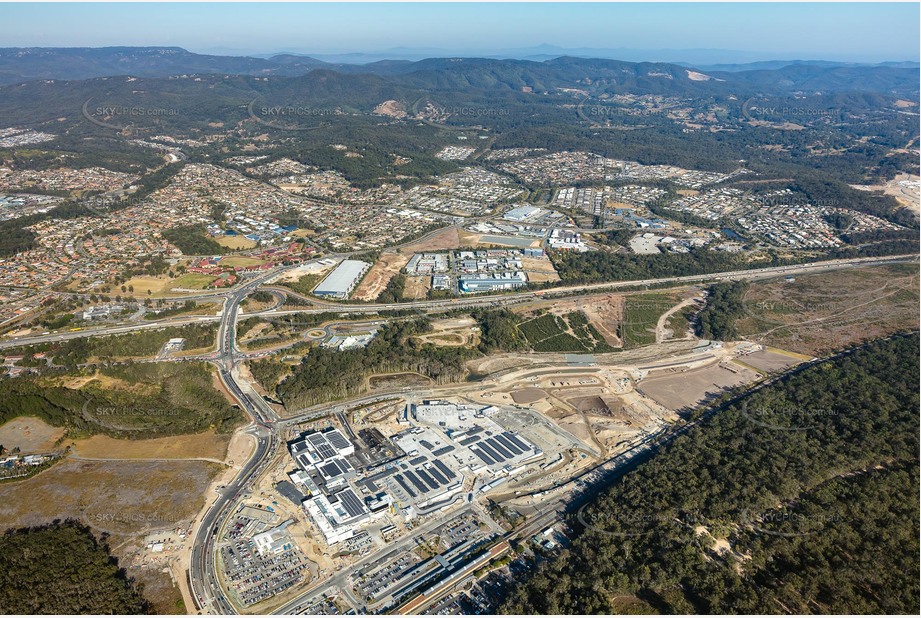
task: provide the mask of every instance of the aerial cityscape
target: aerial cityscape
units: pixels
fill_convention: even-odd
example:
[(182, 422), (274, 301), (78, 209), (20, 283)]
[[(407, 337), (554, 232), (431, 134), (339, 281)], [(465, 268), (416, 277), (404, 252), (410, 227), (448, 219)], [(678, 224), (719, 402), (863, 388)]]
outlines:
[(0, 614), (240, 615), (912, 614), (921, 612), (919, 245), (921, 226), (919, 7), (916, 3), (509, 3), (181, 3), (0, 3), (0, 325)]

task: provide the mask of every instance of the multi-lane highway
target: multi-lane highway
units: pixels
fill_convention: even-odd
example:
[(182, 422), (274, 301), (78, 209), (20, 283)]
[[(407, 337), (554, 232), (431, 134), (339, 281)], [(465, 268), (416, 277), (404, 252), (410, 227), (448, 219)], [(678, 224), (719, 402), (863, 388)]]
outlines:
[[(280, 421), (272, 407), (247, 383), (239, 377), (236, 364), (245, 357), (236, 348), (235, 335), (240, 303), (259, 288), (308, 300), (315, 308), (292, 310), (267, 309), (250, 315), (274, 316), (298, 313), (334, 312), (352, 314), (411, 309), (422, 311), (509, 304), (547, 298), (557, 298), (607, 290), (674, 284), (679, 285), (733, 279), (753, 280), (788, 275), (798, 275), (865, 266), (917, 261), (917, 255), (835, 260), (810, 264), (677, 277), (672, 277), (552, 288), (545, 290), (478, 296), (466, 298), (363, 305), (319, 302), (315, 299), (303, 297), (287, 289), (265, 286), (266, 282), (290, 267), (279, 267), (246, 279), (235, 288), (200, 297), (223, 298), (223, 308), (220, 315), (176, 318), (65, 333), (15, 338), (0, 342), (0, 349), (82, 337), (108, 335), (199, 322), (219, 321), (217, 350), (208, 360), (217, 365), (221, 382), (253, 422), (246, 430), (256, 440), (256, 447), (233, 481), (221, 489), (205, 513), (194, 534), (189, 575), (191, 591), (202, 612), (234, 615), (238, 611), (221, 588), (217, 571), (217, 544), (224, 521), (233, 511), (252, 480), (263, 470), (277, 449), (283, 430), (292, 423), (329, 413), (330, 409), (307, 410), (293, 418)], [(557, 491), (555, 497), (534, 505), (533, 513), (525, 529), (506, 535), (507, 539), (539, 529), (563, 515), (565, 502)], [(331, 586), (348, 587), (348, 574), (343, 573), (312, 588), (280, 608), (277, 613), (295, 612), (319, 591)], [(634, 452), (608, 464), (608, 473), (624, 467), (637, 457), (648, 455), (650, 445), (643, 445)], [(368, 399), (359, 397), (350, 404)]]
[(832, 260), (807, 264), (714, 273), (698, 275), (600, 283), (571, 286), (560, 286), (543, 290), (484, 295), (442, 300), (431, 300), (378, 304), (355, 304), (327, 302), (305, 297), (285, 288), (263, 285), (265, 281), (280, 273), (282, 268), (267, 272), (244, 282), (243, 287), (219, 293), (225, 300), (225, 310), (221, 316), (207, 316), (189, 317), (63, 333), (13, 338), (0, 342), (0, 349), (84, 337), (126, 333), (137, 330), (208, 321), (227, 321), (227, 306), (236, 307), (238, 303), (228, 303), (229, 299), (240, 295), (240, 290), (246, 290), (240, 299), (258, 288), (280, 292), (313, 304), (314, 308), (285, 310), (271, 309), (252, 313), (247, 315), (268, 317), (306, 313), (318, 313), (331, 312), (343, 314), (377, 313), (383, 311), (411, 310), (426, 311), (510, 304), (545, 298), (561, 298), (595, 292), (672, 284), (681, 285), (726, 280), (756, 280), (782, 276), (803, 275), (865, 266), (917, 262), (918, 255), (908, 255)]

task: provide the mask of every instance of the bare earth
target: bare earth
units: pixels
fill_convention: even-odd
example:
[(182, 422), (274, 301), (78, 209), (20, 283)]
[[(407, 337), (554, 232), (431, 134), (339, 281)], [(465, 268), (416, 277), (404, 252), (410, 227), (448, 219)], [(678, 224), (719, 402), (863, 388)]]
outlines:
[(23, 454), (46, 452), (53, 450), (56, 442), (66, 431), (62, 428), (56, 428), (35, 417), (18, 417), (0, 426), (0, 444), (10, 451), (18, 447)]
[(375, 300), (385, 288), (394, 275), (398, 274), (408, 261), (411, 254), (383, 253), (380, 258), (360, 283), (353, 295), (354, 299), (370, 302)]

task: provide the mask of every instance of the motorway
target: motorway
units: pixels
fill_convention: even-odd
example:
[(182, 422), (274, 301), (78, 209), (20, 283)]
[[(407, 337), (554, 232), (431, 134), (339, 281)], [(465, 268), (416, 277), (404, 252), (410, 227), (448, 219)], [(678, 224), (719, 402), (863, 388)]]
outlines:
[[(202, 316), (116, 326), (68, 333), (16, 338), (0, 343), (0, 349), (82, 337), (108, 335), (196, 322), (219, 321), (217, 351), (208, 359), (218, 367), (221, 382), (254, 422), (244, 430), (256, 439), (256, 448), (235, 479), (221, 490), (202, 518), (193, 537), (189, 582), (192, 594), (201, 611), (222, 614), (236, 614), (237, 610), (219, 585), (216, 546), (224, 520), (231, 514), (250, 483), (265, 467), (277, 449), (283, 431), (293, 423), (328, 414), (331, 410), (318, 408), (281, 421), (272, 408), (251, 386), (239, 377), (236, 364), (246, 356), (236, 349), (235, 335), (240, 302), (260, 288), (302, 298), (290, 290), (265, 285), (269, 279), (292, 267), (279, 267), (247, 278), (238, 287), (207, 296), (224, 298), (220, 316)], [(270, 309), (248, 315), (274, 316), (301, 313), (336, 312), (346, 314), (412, 309), (431, 310), (497, 305), (585, 294), (591, 292), (668, 284), (685, 284), (734, 279), (753, 280), (780, 276), (799, 275), (856, 267), (918, 261), (917, 255), (825, 261), (818, 263), (699, 275), (557, 287), (545, 290), (491, 295), (457, 299), (362, 305), (318, 302), (314, 299), (303, 298), (320, 308), (292, 310)], [(564, 488), (563, 495), (535, 504), (525, 528), (505, 534), (504, 539), (524, 538), (563, 516), (570, 501), (564, 497), (572, 491)], [(318, 592), (331, 586), (338, 587), (349, 597), (348, 573), (368, 560), (361, 560), (352, 567), (313, 587), (278, 609), (276, 613), (294, 613)], [(626, 467), (638, 457), (646, 457), (653, 449), (654, 443), (639, 445), (635, 451), (608, 462), (605, 477)], [(419, 532), (387, 548), (388, 552), (397, 550), (416, 536)], [(443, 523), (440, 517), (418, 530), (423, 531)], [(369, 398), (358, 398), (354, 401), (338, 403), (337, 410)], [(379, 400), (384, 395), (378, 394), (372, 397)], [(676, 431), (688, 431), (686, 426)]]
[[(305, 297), (285, 288), (262, 284), (267, 280), (280, 273), (281, 268), (266, 272), (246, 281), (243, 286), (231, 291), (226, 290), (209, 297), (220, 296), (225, 299), (225, 307), (221, 316), (203, 316), (167, 319), (162, 321), (142, 323), (10, 339), (0, 342), (0, 349), (85, 337), (118, 334), (139, 330), (200, 322), (217, 321), (226, 322), (228, 307), (233, 307), (235, 317), (236, 307), (245, 296), (259, 288), (285, 294), (311, 303), (318, 308), (285, 310), (273, 309), (250, 313), (246, 315), (268, 317), (298, 314), (331, 312), (343, 314), (377, 313), (383, 311), (415, 310), (426, 311), (493, 306), (551, 298), (561, 298), (593, 292), (613, 291), (617, 289), (678, 284), (704, 283), (725, 280), (755, 280), (783, 276), (804, 275), (865, 266), (917, 262), (918, 254), (834, 260), (814, 263), (697, 275), (553, 287), (544, 290), (499, 294), (479, 295), (474, 297), (379, 304), (361, 304), (335, 303)], [(236, 303), (230, 302), (233, 297), (238, 299)], [(247, 291), (241, 296), (242, 289)]]

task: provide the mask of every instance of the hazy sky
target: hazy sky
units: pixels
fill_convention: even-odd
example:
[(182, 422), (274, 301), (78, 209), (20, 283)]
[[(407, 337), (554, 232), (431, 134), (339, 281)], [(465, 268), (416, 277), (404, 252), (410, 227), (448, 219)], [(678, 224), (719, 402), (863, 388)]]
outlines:
[(93, 4), (40, 3), (0, 3), (0, 47), (53, 46), (170, 45), (200, 52), (235, 50), (240, 53), (377, 51), (397, 47), (436, 48), (475, 53), (545, 44), (571, 48), (696, 49), (725, 49), (755, 52), (763, 59), (918, 60), (919, 50), (919, 3), (736, 3), (563, 4), (559, 3), (450, 4), (422, 3), (382, 4), (373, 3), (307, 4), (267, 3), (115, 3)]

